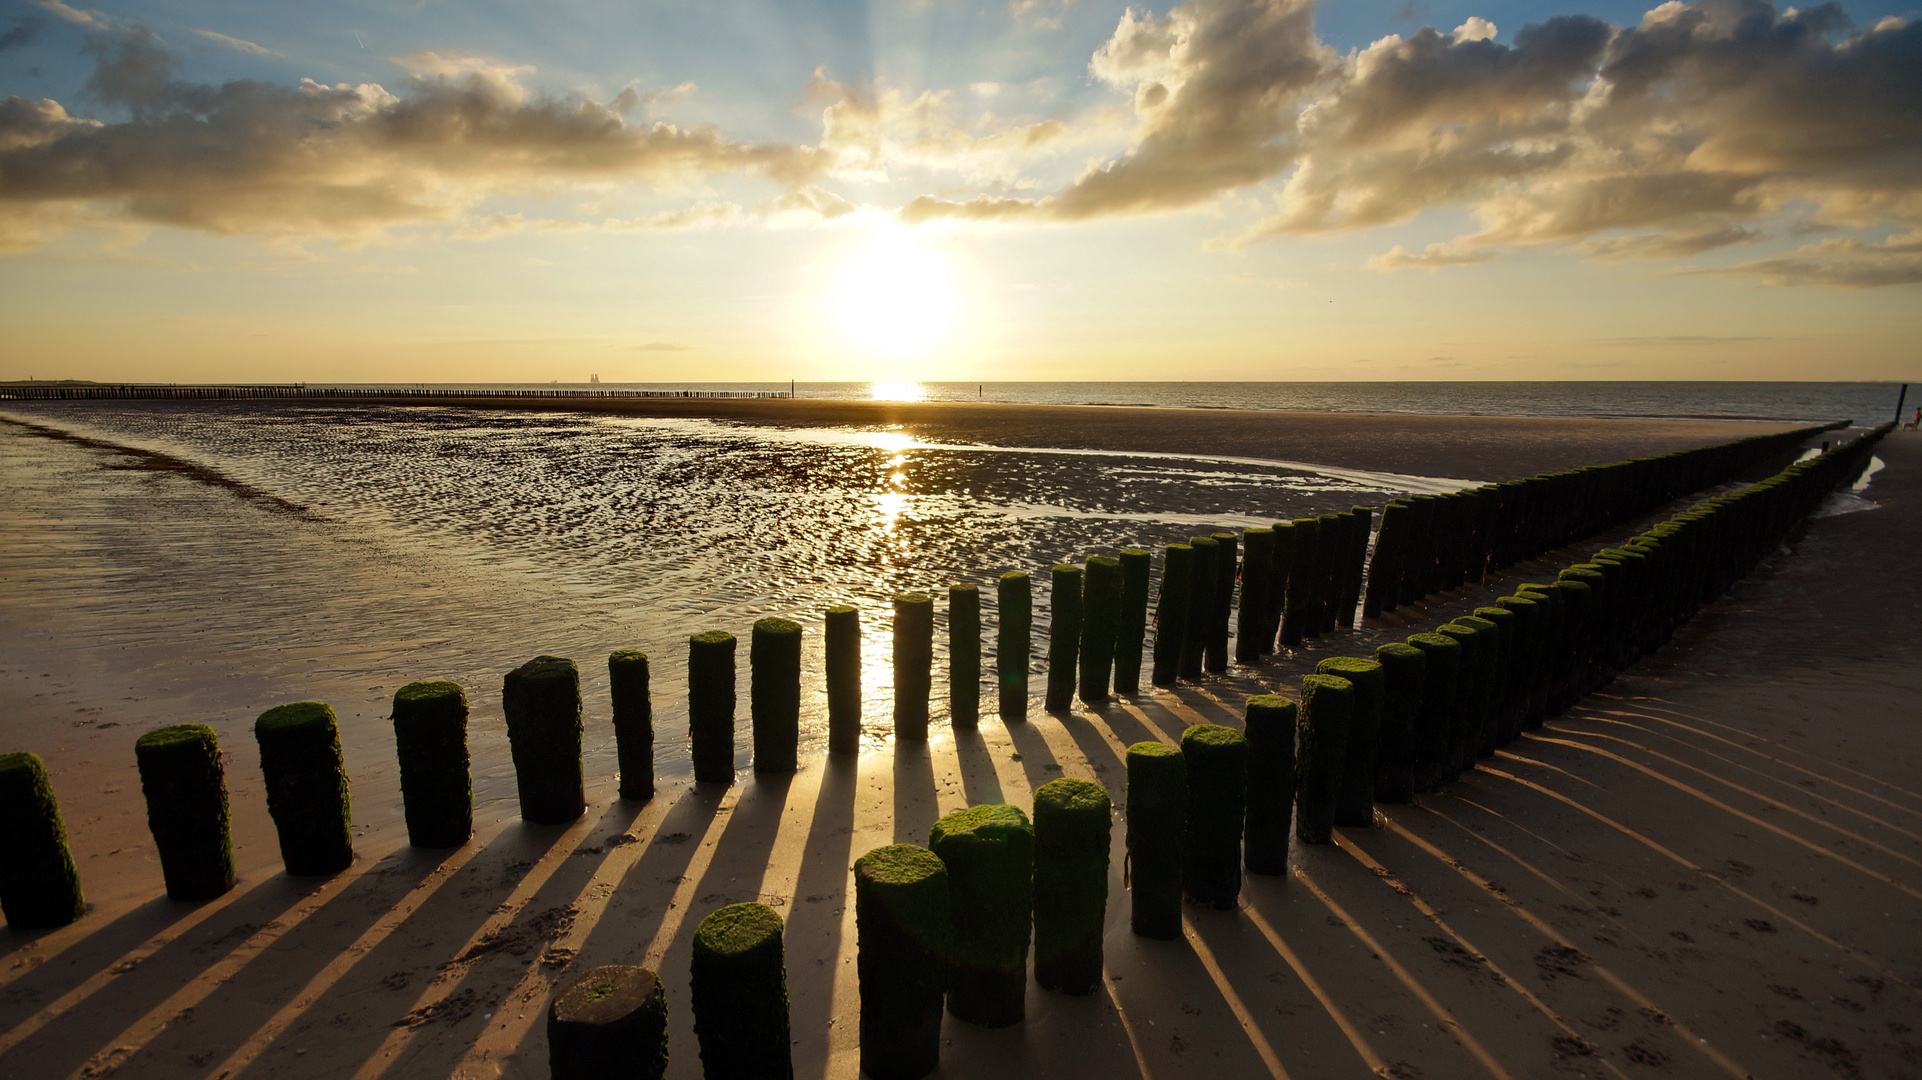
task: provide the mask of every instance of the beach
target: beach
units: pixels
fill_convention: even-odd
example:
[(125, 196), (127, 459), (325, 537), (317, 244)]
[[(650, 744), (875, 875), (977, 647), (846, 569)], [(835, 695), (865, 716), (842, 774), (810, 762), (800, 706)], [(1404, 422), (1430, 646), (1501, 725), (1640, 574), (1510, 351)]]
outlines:
[[(0, 738), (46, 757), (93, 910), (71, 928), (0, 938), (0, 1073), (25, 1076), (284, 1077), (546, 1076), (543, 1007), (567, 973), (610, 962), (657, 966), (668, 986), (674, 1077), (700, 1075), (686, 987), (692, 926), (720, 904), (757, 899), (783, 913), (797, 1076), (855, 1076), (857, 1012), (849, 863), (872, 846), (925, 840), (936, 817), (969, 804), (1014, 802), (1059, 775), (1096, 780), (1120, 803), (1123, 749), (1203, 721), (1238, 726), (1246, 695), (1292, 687), (1319, 657), (1350, 654), (1449, 619), (1602, 545), (1589, 542), (1226, 676), (1051, 716), (1034, 700), (1028, 721), (950, 730), (938, 684), (935, 732), (925, 748), (891, 742), (878, 680), (869, 686), (870, 737), (857, 758), (829, 757), (805, 740), (799, 773), (698, 787), (666, 759), (684, 751), (683, 637), (721, 621), (743, 638), (754, 615), (944, 584), (972, 550), (1037, 573), (1135, 535), (1162, 544), (1211, 519), (1238, 528), (1272, 516), (1680, 449), (1793, 426), (1680, 420), (1589, 420), (870, 402), (576, 401), (557, 412), (642, 424), (691, 462), (718, 448), (792, 481), (765, 499), (717, 502), (697, 531), (709, 552), (779, 547), (706, 524), (768, 514), (835, 466), (935, 526), (971, 522), (968, 542), (917, 562), (937, 542), (913, 520), (871, 521), (809, 555), (743, 563), (722, 587), (701, 583), (728, 566), (674, 549), (655, 566), (598, 527), (551, 524), (482, 537), (494, 562), (451, 545), (457, 523), (356, 510), (355, 458), (328, 458), (306, 479), (214, 446), (206, 479), (149, 414), (88, 422), (84, 409), (7, 409), (6, 445), (9, 661), (0, 667)], [(1130, 934), (1116, 823), (1103, 986), (1084, 999), (1029, 988), (1026, 1024), (993, 1032), (947, 1019), (940, 1075), (1401, 1077), (1590, 1075), (1899, 1076), (1921, 1073), (1922, 746), (1914, 727), (1922, 587), (1903, 562), (1922, 523), (1922, 443), (1900, 432), (1884, 441), (1861, 511), (1824, 517), (1649, 658), (1440, 794), (1390, 807), (1328, 848), (1296, 845), (1288, 878), (1248, 877), (1239, 911), (1189, 910), (1184, 941), (1153, 943)], [(140, 731), (180, 721), (215, 724), (227, 755), (240, 887), (201, 906), (164, 900), (130, 749)], [(309, 696), (339, 711), (354, 796), (357, 862), (333, 879), (281, 875), (249, 727), (265, 706)], [(576, 656), (587, 682), (589, 810), (571, 827), (519, 823), (499, 709), (499, 674), (540, 651)], [(406, 847), (386, 704), (401, 682), (443, 675), (470, 686), (477, 834), (457, 851)], [(615, 799), (602, 656), (638, 638), (654, 653), (663, 788), (645, 805)], [(448, 427), (545, 423), (540, 439), (610, 437), (590, 422), (441, 400)], [(1120, 510), (1084, 491), (1117, 475), (1133, 469), (1155, 492)], [(820, 730), (819, 635), (809, 622), (803, 727)], [(1030, 480), (1061, 492), (1028, 517), (983, 515), (975, 504), (1014, 505)], [(555, 537), (580, 540), (551, 566), (518, 566)], [(617, 587), (593, 579), (600, 564), (641, 566)], [(870, 669), (886, 651), (879, 610), (868, 625)]]

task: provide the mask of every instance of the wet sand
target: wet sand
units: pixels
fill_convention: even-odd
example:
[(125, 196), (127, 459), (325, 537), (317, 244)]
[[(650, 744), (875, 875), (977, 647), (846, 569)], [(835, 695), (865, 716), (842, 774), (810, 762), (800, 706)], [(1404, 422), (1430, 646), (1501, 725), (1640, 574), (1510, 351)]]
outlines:
[[(1288, 879), (1249, 878), (1239, 912), (1190, 911), (1184, 942), (1145, 942), (1129, 934), (1116, 827), (1104, 988), (1082, 1000), (1029, 988), (1029, 1022), (1000, 1032), (948, 1021), (941, 1075), (1246, 1076), (1905, 1076), (1922, 1068), (1922, 1001), (1922, 757), (1914, 727), (1922, 664), (1914, 638), (1922, 586), (1901, 569), (1922, 521), (1922, 440), (1895, 435), (1869, 493), (1880, 509), (1819, 520), (1799, 543), (1698, 618), (1669, 646), (1440, 795), (1381, 811), (1376, 828), (1342, 830), (1336, 846), (1297, 849)], [(50, 759), (95, 910), (73, 927), (32, 935), (0, 933), (0, 1074), (28, 1076), (371, 1077), (546, 1076), (541, 1010), (554, 982), (595, 963), (648, 963), (664, 972), (673, 1013), (674, 1077), (700, 1075), (686, 992), (689, 935), (698, 918), (724, 903), (759, 898), (785, 915), (797, 1075), (854, 1077), (856, 1005), (848, 863), (873, 845), (924, 838), (938, 815), (975, 802), (1029, 803), (1032, 789), (1062, 774), (1099, 780), (1119, 798), (1122, 749), (1202, 721), (1237, 724), (1244, 695), (1292, 682), (1318, 656), (1347, 653), (1471, 607), (1487, 589), (1320, 641), (1302, 655), (1088, 710), (954, 733), (941, 726), (926, 749), (879, 747), (848, 760), (811, 756), (793, 778), (742, 777), (725, 791), (676, 782), (645, 806), (614, 801), (609, 776), (593, 777), (588, 815), (567, 829), (523, 826), (500, 801), (480, 807), (481, 832), (453, 853), (409, 850), (371, 764), (392, 747), (365, 749), (356, 778), (359, 862), (332, 880), (281, 876), (248, 748), (229, 745), (241, 886), (209, 905), (174, 904), (161, 896), (127, 744), (145, 726), (198, 719), (236, 697), (212, 657), (181, 669), (181, 697), (117, 703), (109, 686), (15, 661), (0, 677), (10, 743), (32, 723), (70, 725)], [(1451, 422), (1512, 476), (1553, 466), (1567, 421), (1523, 435), (1508, 420)], [(1665, 448), (1659, 441), (1617, 451), (1599, 421), (1589, 462)], [(1268, 428), (1238, 437), (1286, 448), (1258, 456), (1317, 461)], [(1411, 471), (1476, 477), (1471, 451)], [(476, 768), (498, 773), (504, 745), (476, 740)], [(375, 731), (383, 694), (368, 692), (355, 725)], [(1735, 424), (1693, 424), (1695, 443), (1728, 438)], [(679, 725), (680, 701), (657, 696), (657, 725)], [(1384, 460), (1318, 459), (1352, 467), (1395, 469)], [(1545, 577), (1553, 556), (1510, 579)]]

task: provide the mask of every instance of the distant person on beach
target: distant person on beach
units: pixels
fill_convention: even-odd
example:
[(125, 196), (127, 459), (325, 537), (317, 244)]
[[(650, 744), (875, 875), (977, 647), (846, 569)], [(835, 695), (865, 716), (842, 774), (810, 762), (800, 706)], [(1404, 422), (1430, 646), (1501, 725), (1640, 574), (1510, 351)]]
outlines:
[(1922, 407), (1917, 407), (1912, 417), (1911, 421), (1903, 425), (1902, 430), (1918, 430), (1922, 425)]

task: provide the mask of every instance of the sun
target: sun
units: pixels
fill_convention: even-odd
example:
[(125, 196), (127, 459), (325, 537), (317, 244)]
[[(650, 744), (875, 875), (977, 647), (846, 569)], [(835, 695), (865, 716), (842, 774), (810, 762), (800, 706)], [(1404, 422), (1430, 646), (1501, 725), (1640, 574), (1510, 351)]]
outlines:
[(918, 359), (934, 354), (953, 337), (961, 316), (960, 292), (950, 256), (944, 251), (926, 245), (909, 230), (891, 229), (881, 233), (847, 257), (836, 272), (829, 298), (832, 321), (841, 339), (852, 349), (876, 359)]

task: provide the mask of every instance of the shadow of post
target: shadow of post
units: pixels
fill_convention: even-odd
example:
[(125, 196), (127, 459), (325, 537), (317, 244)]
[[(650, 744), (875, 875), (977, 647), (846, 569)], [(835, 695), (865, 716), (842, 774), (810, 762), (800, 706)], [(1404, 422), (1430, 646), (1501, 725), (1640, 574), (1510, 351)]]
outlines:
[(939, 816), (930, 748), (926, 743), (896, 741), (892, 747), (894, 770), (894, 842), (926, 845), (930, 829)]
[(850, 894), (854, 807), (858, 784), (858, 759), (853, 756), (830, 756), (821, 764), (824, 771), (795, 885), (795, 897), (787, 921), (785, 940), (792, 1031), (802, 1034), (795, 1048), (796, 1075), (824, 1075), (831, 1042), (825, 1037), (833, 1020), (833, 993), (837, 970), (846, 951), (851, 962), (852, 951), (843, 948), (843, 930)]
[[(965, 804), (969, 806), (1000, 803), (1004, 801), (1000, 781), (992, 760), (991, 751), (979, 729), (963, 729), (954, 730), (954, 740)], [(1017, 725), (1026, 730), (1028, 725)]]

